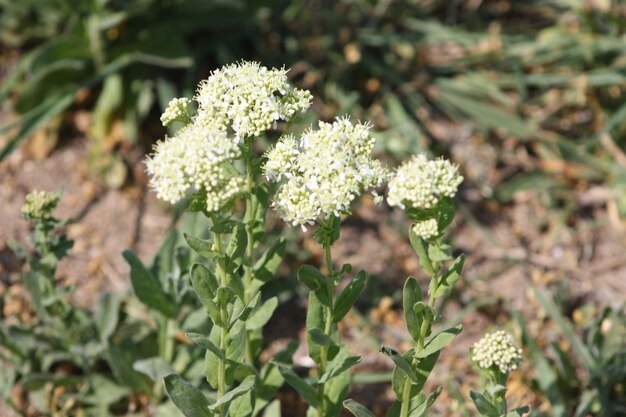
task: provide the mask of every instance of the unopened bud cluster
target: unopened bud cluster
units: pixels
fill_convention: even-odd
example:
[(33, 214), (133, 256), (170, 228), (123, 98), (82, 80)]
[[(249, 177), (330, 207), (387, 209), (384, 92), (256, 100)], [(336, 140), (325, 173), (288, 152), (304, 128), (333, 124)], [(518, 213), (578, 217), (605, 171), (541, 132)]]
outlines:
[(56, 192), (37, 191), (33, 191), (26, 196), (25, 203), (21, 208), (21, 212), (24, 217), (28, 219), (45, 218), (50, 218), (60, 199), (61, 194)]
[(152, 176), (150, 184), (156, 191), (159, 198), (174, 204), (189, 193), (204, 190), (207, 195), (207, 204), (206, 209), (209, 213), (217, 211), (225, 204), (242, 190), (244, 180), (239, 176), (231, 176), (228, 169), (230, 162), (240, 156), (240, 150), (237, 144), (233, 143), (225, 132), (200, 126), (190, 125), (178, 131), (176, 135), (156, 144), (153, 156), (146, 161), (147, 171)]
[(427, 220), (418, 222), (412, 226), (413, 232), (418, 236), (426, 240), (430, 239), (437, 236), (439, 233), (437, 220), (433, 219), (429, 219)]
[(296, 89), (290, 86), (285, 69), (269, 69), (254, 62), (243, 62), (226, 66), (211, 73), (210, 77), (200, 84), (195, 98), (199, 105), (197, 122), (219, 129), (232, 129), (235, 133), (237, 139), (253, 136), (258, 136), (270, 129), (279, 120), (289, 121), (298, 111), (304, 110), (310, 106), (313, 97), (309, 91)]
[(517, 368), (522, 359), (522, 350), (515, 346), (512, 336), (504, 331), (498, 331), (494, 333), (486, 335), (473, 346), (472, 355), (472, 360), (481, 368), (486, 369), (490, 369), (494, 366), (498, 368), (501, 373), (506, 374)]
[(189, 111), (191, 104), (191, 100), (188, 98), (173, 98), (169, 103), (166, 109), (161, 116), (160, 120), (164, 126), (168, 126), (175, 121), (179, 121), (185, 123), (189, 121)]
[(459, 173), (458, 166), (444, 159), (428, 160), (424, 154), (419, 154), (402, 164), (390, 178), (388, 186), (388, 203), (392, 206), (397, 206), (403, 209), (407, 207), (423, 209), (430, 209), (436, 206), (443, 197), (454, 197), (463, 178)]
[(370, 136), (368, 124), (353, 124), (347, 119), (337, 119), (333, 124), (320, 122), (318, 131), (311, 129), (302, 134), (299, 140), (291, 136), (284, 137), (266, 154), (267, 162), (264, 168), (266, 177), (270, 180), (278, 181), (284, 179), (277, 193), (273, 205), (284, 220), (294, 225), (312, 224), (318, 220), (340, 215), (348, 210), (352, 201), (368, 189), (381, 186), (387, 173), (378, 160), (373, 159), (371, 154), (376, 140)]

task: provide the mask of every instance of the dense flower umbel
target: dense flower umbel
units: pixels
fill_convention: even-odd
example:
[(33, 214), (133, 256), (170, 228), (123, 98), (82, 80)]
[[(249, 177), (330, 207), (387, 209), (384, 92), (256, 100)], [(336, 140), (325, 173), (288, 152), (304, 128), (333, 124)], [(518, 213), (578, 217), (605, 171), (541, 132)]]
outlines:
[(436, 237), (439, 233), (437, 220), (433, 219), (429, 219), (422, 221), (418, 222), (411, 227), (414, 233), (422, 238), (427, 240), (431, 238)]
[(375, 141), (369, 134), (369, 126), (364, 124), (353, 124), (347, 119), (339, 119), (332, 124), (320, 122), (318, 130), (307, 130), (298, 141), (291, 135), (282, 138), (266, 155), (268, 159), (264, 168), (266, 177), (270, 180), (277, 181), (284, 180), (277, 192), (273, 205), (283, 219), (294, 225), (312, 224), (317, 220), (336, 216), (348, 210), (352, 201), (368, 189), (381, 186), (385, 178), (386, 172), (379, 161), (372, 159), (371, 154)]
[(185, 123), (189, 122), (189, 111), (191, 104), (191, 100), (188, 98), (174, 98), (169, 102), (168, 106), (162, 115), (160, 119), (163, 125), (163, 126), (167, 126), (175, 121), (179, 121)]
[(498, 331), (491, 334), (487, 334), (473, 346), (472, 355), (472, 360), (481, 368), (486, 369), (490, 369), (495, 366), (499, 369), (501, 373), (506, 374), (517, 368), (522, 359), (522, 350), (515, 346), (512, 336), (504, 331)]
[(387, 201), (392, 206), (398, 206), (403, 209), (409, 207), (423, 209), (430, 209), (437, 205), (442, 197), (454, 197), (463, 178), (459, 173), (458, 166), (444, 159), (428, 160), (424, 154), (417, 154), (411, 159), (403, 163), (389, 179)]
[(198, 191), (205, 191), (207, 195), (207, 212), (213, 212), (217, 211), (241, 191), (245, 180), (238, 176), (230, 176), (226, 169), (230, 162), (240, 156), (240, 150), (238, 145), (233, 143), (224, 131), (216, 130), (201, 126), (189, 125), (179, 131), (176, 135), (156, 144), (154, 153), (147, 161), (147, 172), (152, 176), (150, 184), (156, 191), (159, 198), (172, 203), (177, 202), (188, 193)]
[(200, 83), (195, 99), (199, 103), (198, 116), (195, 123), (208, 125), (220, 129), (232, 129), (238, 139), (253, 136), (258, 136), (271, 128), (279, 120), (289, 121), (296, 113), (309, 107), (313, 98), (309, 91), (296, 89), (290, 86), (286, 75), (287, 69), (269, 69), (254, 62), (243, 62), (226, 66), (211, 73), (208, 79)]

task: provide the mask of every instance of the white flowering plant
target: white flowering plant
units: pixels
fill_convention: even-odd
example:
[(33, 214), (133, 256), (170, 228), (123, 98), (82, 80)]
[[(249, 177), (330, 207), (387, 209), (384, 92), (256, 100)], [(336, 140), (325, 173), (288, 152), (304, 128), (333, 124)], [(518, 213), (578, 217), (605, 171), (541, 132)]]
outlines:
[[(338, 324), (346, 316), (366, 286), (367, 274), (364, 270), (353, 274), (349, 263), (336, 270), (331, 254), (332, 245), (339, 239), (342, 218), (350, 214), (352, 204), (364, 194), (370, 192), (375, 203), (382, 202), (381, 187), (388, 181), (388, 204), (402, 208), (413, 223), (408, 232), (422, 266), (431, 279), (426, 300), (417, 279), (410, 277), (403, 290), (404, 315), (415, 346), (403, 354), (387, 347), (380, 348), (395, 363), (392, 386), (398, 397), (389, 414), (393, 417), (424, 415), (442, 390), (438, 389), (426, 397), (422, 389), (442, 350), (461, 330), (460, 326), (438, 331), (433, 326), (438, 317), (434, 301), (448, 294), (461, 273), (464, 257), (452, 258), (450, 246), (443, 242), (444, 232), (454, 218), (454, 197), (462, 180), (457, 166), (443, 159), (432, 160), (418, 154), (391, 173), (372, 154), (376, 142), (369, 124), (341, 117), (297, 133), (289, 131), (299, 113), (309, 107), (312, 98), (308, 92), (291, 87), (284, 69), (268, 69), (256, 63), (242, 62), (215, 71), (200, 84), (194, 99), (173, 99), (162, 117), (163, 124), (181, 123), (174, 135), (158, 143), (146, 163), (152, 186), (159, 198), (171, 203), (187, 200), (189, 210), (203, 213), (209, 222), (208, 233), (198, 237), (185, 233), (186, 244), (203, 260), (190, 267), (189, 284), (202, 304), (211, 324), (208, 333), (188, 332), (185, 336), (205, 350), (205, 379), (214, 391), (208, 395), (176, 373), (165, 374), (164, 385), (170, 400), (187, 416), (251, 417), (259, 414), (272, 400), (278, 388), (285, 382), (293, 387), (309, 405), (307, 417), (338, 417), (344, 407), (358, 417), (372, 416), (370, 412), (356, 402), (345, 399), (351, 380), (351, 368), (361, 361), (341, 343)], [(261, 360), (261, 328), (269, 321), (278, 303), (276, 298), (263, 299), (261, 289), (279, 267), (286, 242), (281, 239), (268, 244), (265, 231), (265, 216), (270, 207), (289, 225), (315, 229), (312, 235), (320, 244), (324, 254), (324, 266), (303, 265), (296, 276), (309, 292), (306, 322), (308, 353), (315, 364), (307, 378), (296, 374), (291, 366), (292, 345), (263, 364)], [(163, 307), (156, 299), (181, 298), (165, 292), (164, 286), (152, 286), (149, 296), (138, 280), (132, 282), (138, 297), (164, 314)], [(257, 139), (279, 125), (288, 127), (270, 148), (264, 150)], [(338, 294), (335, 289), (344, 277), (350, 277), (348, 285)], [(177, 314), (169, 314), (164, 322), (175, 323)], [(174, 334), (166, 332), (164, 338), (172, 338)], [(154, 292), (165, 293), (155, 299)]]
[[(460, 255), (453, 260), (451, 247), (443, 241), (444, 232), (454, 218), (455, 210), (453, 199), (463, 179), (456, 166), (444, 159), (430, 160), (421, 153), (402, 164), (388, 178), (388, 205), (402, 208), (413, 223), (409, 229), (410, 241), (419, 258), (420, 266), (431, 277), (426, 296), (417, 280), (413, 277), (407, 278), (403, 291), (403, 308), (407, 329), (414, 346), (402, 353), (386, 346), (380, 347), (380, 352), (388, 356), (395, 364), (392, 380), (392, 386), (397, 398), (388, 413), (390, 417), (424, 416), (441, 393), (442, 386), (427, 395), (422, 390), (442, 351), (462, 330), (462, 325), (437, 330), (434, 325), (441, 316), (436, 309), (436, 299), (449, 295), (455, 283), (461, 275), (465, 256)], [(354, 400), (347, 400), (343, 405), (357, 417), (373, 417), (372, 413)]]
[(515, 345), (513, 338), (509, 333), (501, 330), (486, 335), (477, 342), (470, 349), (470, 355), (474, 368), (480, 373), (485, 389), (481, 392), (470, 390), (470, 396), (480, 415), (490, 417), (519, 417), (529, 412), (530, 407), (524, 406), (509, 411), (506, 397), (508, 376), (511, 372), (517, 369), (522, 360), (522, 350)]

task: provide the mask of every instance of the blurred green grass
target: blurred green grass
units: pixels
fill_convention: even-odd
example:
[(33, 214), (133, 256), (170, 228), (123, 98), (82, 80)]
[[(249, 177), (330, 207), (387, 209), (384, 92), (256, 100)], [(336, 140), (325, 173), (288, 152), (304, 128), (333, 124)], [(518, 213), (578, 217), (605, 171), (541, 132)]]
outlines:
[[(94, 141), (96, 173), (102, 174), (122, 163), (124, 144), (147, 143), (163, 133), (154, 121), (172, 96), (192, 95), (193, 85), (213, 68), (241, 59), (257, 59), (265, 65), (290, 66), (293, 80), (302, 87), (311, 89), (317, 99), (314, 110), (324, 119), (347, 113), (374, 123), (383, 151), (396, 160), (419, 151), (448, 155), (459, 142), (492, 147), (498, 151), (489, 166), (508, 165), (507, 173), (495, 177), (467, 170), (467, 179), (487, 196), (506, 204), (515, 191), (534, 184), (548, 191), (575, 189), (581, 182), (599, 184), (617, 192), (626, 185), (624, 78), (626, 67), (626, 7), (619, 2), (570, 0), (496, 1), (443, 1), (429, 0), (377, 1), (355, 0), (325, 1), (243, 1), (235, 2), (180, 0), (91, 1), (74, 8), (69, 0), (0, 1), (0, 25), (4, 48), (18, 49), (20, 58), (12, 72), (6, 75), (0, 89), (0, 99), (11, 98), (12, 110), (22, 116), (16, 123), (0, 129), (3, 134), (18, 125), (0, 153), (4, 159), (17, 144), (60, 113), (85, 108), (93, 113), (88, 134)], [(460, 148), (454, 159), (469, 166), (479, 163), (469, 149)], [(622, 215), (626, 214), (626, 197), (619, 192), (610, 193)], [(112, 133), (117, 122), (123, 126), (122, 139)], [(87, 90), (87, 100), (77, 100), (78, 92)]]

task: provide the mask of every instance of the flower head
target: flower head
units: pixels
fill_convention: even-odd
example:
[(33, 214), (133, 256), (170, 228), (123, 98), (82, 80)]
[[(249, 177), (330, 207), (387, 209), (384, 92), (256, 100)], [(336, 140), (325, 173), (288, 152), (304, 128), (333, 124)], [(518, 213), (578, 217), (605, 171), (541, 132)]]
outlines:
[(504, 331), (498, 331), (491, 334), (487, 334), (473, 346), (471, 353), (472, 359), (480, 368), (489, 369), (496, 367), (501, 373), (506, 374), (517, 368), (522, 359), (522, 350), (515, 346), (512, 336)]
[(319, 130), (307, 130), (298, 141), (292, 136), (285, 136), (271, 149), (266, 153), (268, 160), (264, 168), (266, 177), (270, 180), (278, 181), (284, 179), (276, 195), (273, 205), (283, 219), (294, 225), (313, 224), (316, 220), (330, 218), (348, 210), (352, 201), (368, 189), (381, 186), (387, 173), (378, 160), (372, 159), (371, 154), (375, 141), (370, 135), (368, 124), (353, 124), (347, 119), (339, 119), (332, 123), (319, 122)]
[(189, 125), (179, 131), (176, 135), (156, 144), (154, 154), (146, 161), (148, 173), (152, 176), (150, 184), (156, 191), (159, 198), (174, 204), (189, 193), (199, 191), (206, 192), (207, 205), (206, 210), (210, 212), (217, 211), (242, 190), (244, 180), (239, 176), (230, 175), (231, 161), (241, 156), (239, 147), (230, 140), (225, 132), (195, 125)]
[(61, 196), (61, 192), (33, 191), (26, 196), (24, 205), (22, 206), (21, 211), (22, 215), (27, 219), (46, 218), (52, 218), (52, 213), (58, 204)]
[(179, 121), (185, 123), (189, 121), (189, 111), (191, 104), (191, 100), (188, 98), (173, 98), (169, 103), (166, 109), (162, 115), (160, 119), (163, 126), (167, 126), (175, 121)]
[(230, 128), (234, 131), (238, 139), (253, 136), (257, 136), (268, 130), (279, 120), (289, 121), (298, 111), (304, 110), (310, 106), (312, 97), (309, 91), (296, 89), (290, 86), (286, 75), (287, 69), (268, 69), (255, 62), (244, 62), (226, 66), (211, 73), (208, 79), (200, 83), (195, 99), (199, 105), (197, 123), (204, 124), (223, 130)]
[(428, 160), (424, 154), (417, 154), (411, 159), (403, 163), (389, 179), (387, 201), (392, 206), (398, 206), (403, 209), (407, 207), (422, 209), (430, 209), (436, 206), (443, 197), (454, 197), (463, 178), (459, 173), (458, 166), (444, 159)]
[(426, 240), (435, 237), (439, 234), (438, 225), (437, 221), (434, 219), (429, 219), (415, 223), (412, 227), (413, 232), (418, 236)]

